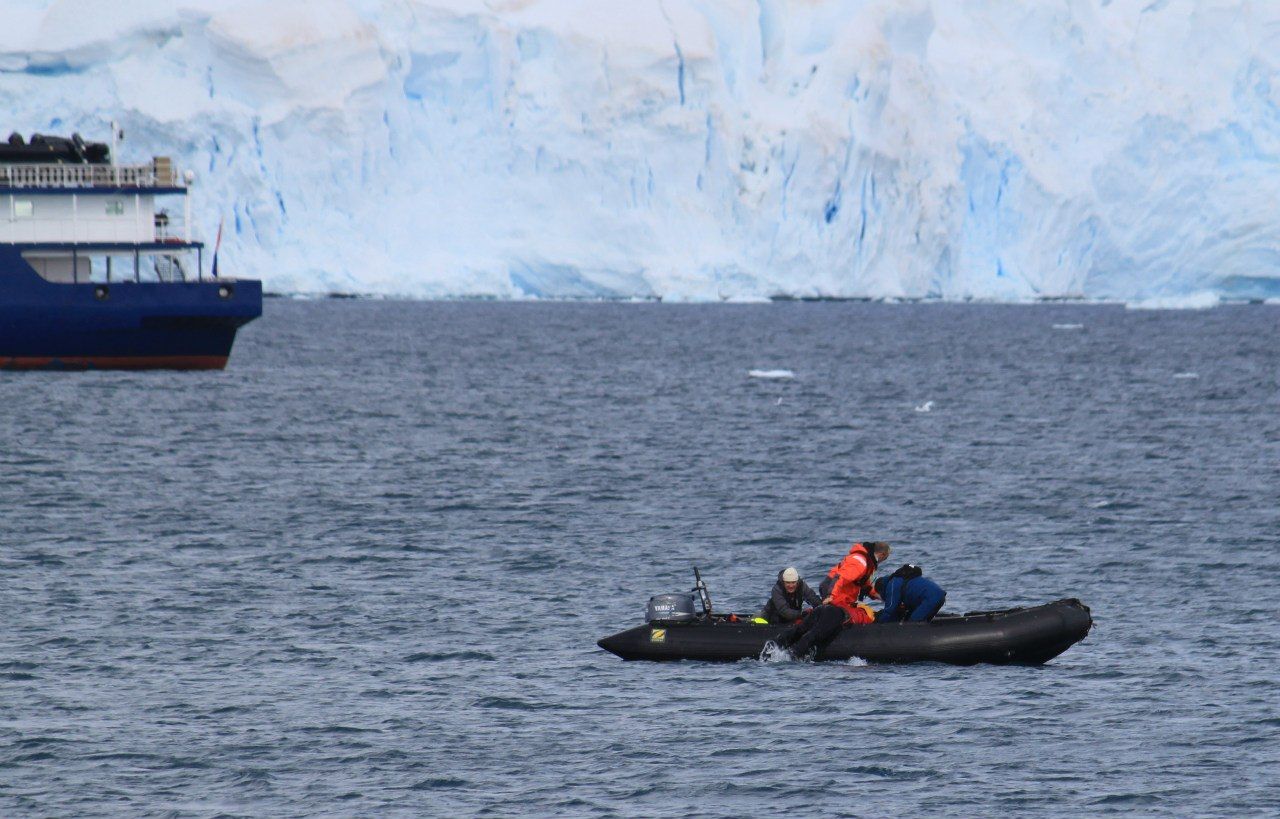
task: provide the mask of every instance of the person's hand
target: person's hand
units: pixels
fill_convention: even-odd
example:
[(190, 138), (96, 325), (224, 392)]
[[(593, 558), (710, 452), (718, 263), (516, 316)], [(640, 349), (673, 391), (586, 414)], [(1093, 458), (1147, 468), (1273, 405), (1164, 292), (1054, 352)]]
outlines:
[(828, 596), (822, 600), (822, 604), (825, 605), (830, 604), (832, 598), (830, 595)]

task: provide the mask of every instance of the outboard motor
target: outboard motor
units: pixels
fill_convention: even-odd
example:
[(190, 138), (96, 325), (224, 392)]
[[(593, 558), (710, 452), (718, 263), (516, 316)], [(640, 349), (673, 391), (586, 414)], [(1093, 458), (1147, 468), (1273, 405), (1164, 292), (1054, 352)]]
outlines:
[(673, 594), (656, 595), (650, 598), (646, 612), (646, 622), (656, 624), (677, 624), (690, 622), (695, 619), (693, 593), (677, 593)]

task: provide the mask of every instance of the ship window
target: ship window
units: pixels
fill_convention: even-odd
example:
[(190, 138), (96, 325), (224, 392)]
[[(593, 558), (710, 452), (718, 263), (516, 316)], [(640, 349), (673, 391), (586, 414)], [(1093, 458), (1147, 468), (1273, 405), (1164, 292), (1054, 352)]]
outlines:
[(123, 202), (118, 200), (106, 200), (106, 215), (123, 215), (124, 211)]
[(34, 214), (34, 202), (30, 200), (14, 200), (14, 218), (31, 218)]

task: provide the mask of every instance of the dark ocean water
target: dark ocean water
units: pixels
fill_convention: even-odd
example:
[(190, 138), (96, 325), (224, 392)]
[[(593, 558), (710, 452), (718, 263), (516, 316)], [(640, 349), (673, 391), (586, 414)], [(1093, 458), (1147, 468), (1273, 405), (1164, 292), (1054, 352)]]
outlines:
[[(767, 815), (1276, 815), (1280, 804), (1280, 308), (1253, 305), (1187, 312), (1136, 312), (1115, 307), (826, 304), (714, 306), (270, 301), (222, 373), (0, 374), (4, 437), (0, 469), (0, 815)], [(1043, 668), (781, 664), (626, 664), (596, 648), (595, 639), (639, 622), (649, 594), (688, 589), (696, 562), (721, 608), (753, 609), (788, 563), (815, 578), (857, 538), (886, 539), (948, 589), (950, 610), (1004, 607), (1077, 595), (1092, 607), (1097, 626), (1084, 642)], [(749, 378), (750, 369), (791, 369), (794, 379)]]

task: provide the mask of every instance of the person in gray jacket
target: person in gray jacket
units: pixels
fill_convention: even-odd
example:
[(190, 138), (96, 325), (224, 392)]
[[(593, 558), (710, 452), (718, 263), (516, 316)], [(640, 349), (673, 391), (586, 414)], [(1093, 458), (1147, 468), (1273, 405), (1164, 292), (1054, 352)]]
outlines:
[(790, 624), (801, 618), (803, 606), (807, 604), (813, 608), (823, 603), (818, 594), (802, 580), (794, 567), (788, 567), (779, 573), (777, 581), (772, 590), (770, 598), (766, 603), (759, 616), (773, 624)]

